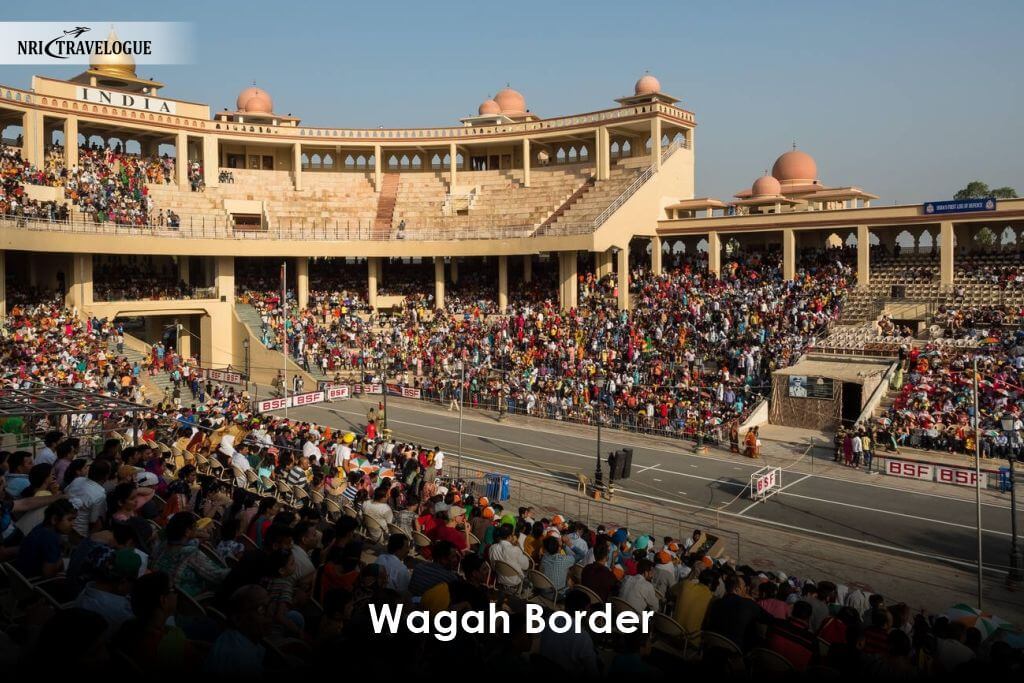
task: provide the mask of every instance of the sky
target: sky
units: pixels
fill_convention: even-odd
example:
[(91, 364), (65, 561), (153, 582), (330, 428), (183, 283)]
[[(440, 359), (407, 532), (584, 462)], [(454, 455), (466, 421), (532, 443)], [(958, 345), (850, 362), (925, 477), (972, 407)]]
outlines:
[[(1024, 137), (1022, 131), (1024, 53), (1018, 32), (1024, 23), (1024, 3), (1019, 0), (963, 2), (903, 0), (898, 2), (692, 1), (518, 0), (514, 2), (415, 1), (310, 3), (249, 0), (241, 3), (186, 0), (168, 3), (48, 0), (44, 3), (8, 2), (0, 13), (2, 21), (83, 21), (113, 25), (120, 21), (188, 21), (195, 22), (199, 48), (192, 65), (139, 67), (139, 75), (165, 82), (165, 96), (210, 104), (212, 111), (233, 106), (238, 92), (254, 82), (273, 96), (276, 111), (301, 117), (305, 125), (410, 127), (452, 125), (508, 83), (523, 93), (531, 110), (544, 118), (610, 108), (647, 70), (696, 117), (696, 195), (726, 198), (748, 185), (794, 144), (816, 158), (821, 182), (831, 185), (855, 185), (882, 196), (878, 204), (910, 203), (947, 198), (973, 178), (1024, 192)], [(82, 67), (0, 66), (0, 84), (27, 88), (34, 73), (60, 78), (77, 74)]]

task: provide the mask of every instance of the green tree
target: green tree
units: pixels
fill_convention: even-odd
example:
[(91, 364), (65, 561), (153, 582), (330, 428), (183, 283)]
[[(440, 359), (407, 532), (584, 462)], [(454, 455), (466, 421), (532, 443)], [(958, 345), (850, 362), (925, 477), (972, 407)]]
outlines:
[(958, 200), (974, 198), (995, 197), (1004, 199), (1017, 198), (1018, 196), (1016, 192), (1013, 188), (1007, 186), (991, 189), (988, 184), (978, 180), (975, 180), (968, 183), (966, 187), (955, 193), (954, 198)]

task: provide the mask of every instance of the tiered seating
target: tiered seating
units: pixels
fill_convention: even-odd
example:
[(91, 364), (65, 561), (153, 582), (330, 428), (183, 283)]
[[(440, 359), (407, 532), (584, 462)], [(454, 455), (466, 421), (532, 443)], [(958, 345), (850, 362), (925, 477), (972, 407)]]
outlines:
[(551, 235), (570, 234), (591, 226), (594, 220), (631, 185), (642, 171), (634, 164), (624, 164), (637, 160), (627, 158), (611, 169), (610, 178), (598, 181), (589, 190), (585, 192), (555, 220), (541, 229), (543, 234)]
[(154, 205), (152, 215), (163, 214), (169, 209), (179, 216), (181, 228), (210, 228), (223, 229), (230, 224), (230, 216), (224, 208), (223, 201), (215, 188), (202, 192), (193, 192), (187, 189), (182, 190), (175, 184), (148, 184), (147, 188)]

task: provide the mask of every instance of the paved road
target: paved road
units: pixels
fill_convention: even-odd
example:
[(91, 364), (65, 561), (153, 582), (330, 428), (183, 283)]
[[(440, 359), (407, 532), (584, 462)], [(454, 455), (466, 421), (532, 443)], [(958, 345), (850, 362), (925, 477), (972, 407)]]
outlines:
[[(723, 528), (731, 515), (799, 532), (813, 532), (833, 539), (970, 567), (976, 560), (975, 501), (962, 491), (947, 494), (909, 490), (914, 483), (876, 475), (857, 482), (838, 476), (837, 467), (819, 460), (814, 474), (783, 471), (783, 490), (764, 503), (754, 503), (743, 492), (753, 471), (764, 465), (721, 452), (695, 456), (687, 445), (603, 429), (602, 452), (628, 445), (634, 449), (632, 478), (618, 486), (617, 504), (625, 504), (629, 496), (639, 496), (668, 506), (677, 506), (687, 510), (720, 509)], [(514, 417), (500, 423), (488, 418), (470, 417), (467, 411), (463, 434), (463, 466), (474, 470), (524, 472), (575, 482), (578, 472), (593, 476), (596, 451), (595, 429), (534, 420), (527, 426)], [(388, 421), (397, 438), (441, 448), (450, 454), (444, 467), (457, 467), (458, 414), (420, 403), (390, 399)], [(997, 573), (1007, 566), (1010, 541), (1010, 515), (1008, 501), (993, 499), (983, 504), (982, 515), (984, 565)], [(371, 401), (353, 400), (289, 410), (290, 417), (352, 429), (362, 429)]]

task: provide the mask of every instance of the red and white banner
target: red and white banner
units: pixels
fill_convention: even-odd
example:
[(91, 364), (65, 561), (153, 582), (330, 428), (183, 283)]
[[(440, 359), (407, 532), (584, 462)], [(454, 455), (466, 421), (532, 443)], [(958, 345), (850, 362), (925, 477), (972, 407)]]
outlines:
[(326, 396), (326, 400), (331, 401), (351, 398), (351, 388), (347, 385), (328, 385), (325, 390)]
[(776, 486), (778, 479), (778, 471), (774, 469), (764, 475), (759, 477), (755, 481), (756, 492), (759, 496), (766, 491)]
[(403, 387), (397, 384), (389, 383), (387, 386), (387, 391), (389, 395), (405, 397), (405, 398), (420, 399), (422, 394), (420, 389), (407, 387)]
[(240, 385), (245, 384), (241, 373), (231, 371), (210, 369), (204, 368), (199, 368), (198, 370), (202, 378), (235, 385)]
[(261, 400), (256, 403), (257, 412), (267, 412), (280, 409), (297, 407), (324, 402), (325, 398), (325, 391), (315, 391), (299, 394), (289, 395), (287, 398), (283, 397)]
[(382, 394), (382, 385), (379, 383), (374, 383), (370, 384), (358, 384), (354, 385), (355, 393), (368, 394)]
[(887, 460), (885, 468), (886, 474), (894, 476), (930, 481), (934, 480), (933, 468), (931, 465), (917, 462), (897, 460)]
[[(973, 470), (941, 466), (936, 466), (935, 469), (936, 476), (935, 480), (939, 482), (944, 483), (965, 486), (975, 487), (978, 482), (978, 478), (977, 473)], [(987, 488), (988, 482), (988, 475), (982, 471), (980, 481), (981, 488)]]

